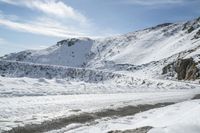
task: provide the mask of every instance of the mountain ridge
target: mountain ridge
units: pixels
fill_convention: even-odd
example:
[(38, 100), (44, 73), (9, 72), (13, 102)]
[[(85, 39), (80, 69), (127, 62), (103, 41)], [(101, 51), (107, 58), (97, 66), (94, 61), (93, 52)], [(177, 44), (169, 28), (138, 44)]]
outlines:
[[(180, 59), (190, 58), (194, 58), (198, 71), (200, 66), (198, 65), (200, 58), (200, 38), (200, 17), (190, 21), (178, 23), (164, 23), (159, 25), (134, 32), (129, 33), (112, 37), (102, 38), (97, 39), (83, 38), (71, 38), (59, 41), (57, 44), (45, 49), (41, 50), (30, 50), (24, 51), (17, 53), (12, 53), (8, 55), (1, 57), (2, 60), (9, 60), (14, 61), (35, 63), (39, 64), (56, 65), (72, 67), (103, 69), (115, 70), (117, 69), (121, 71), (133, 70), (142, 69), (144, 68), (149, 71), (156, 71), (155, 75), (162, 72), (164, 67)], [(150, 62), (160, 62), (158, 66), (155, 66)], [(188, 56), (177, 56), (185, 53), (186, 51)], [(156, 70), (152, 70), (153, 66), (156, 67)], [(145, 68), (149, 64), (151, 64), (149, 68)], [(165, 62), (161, 61), (165, 59)], [(167, 72), (172, 72), (168, 70)]]

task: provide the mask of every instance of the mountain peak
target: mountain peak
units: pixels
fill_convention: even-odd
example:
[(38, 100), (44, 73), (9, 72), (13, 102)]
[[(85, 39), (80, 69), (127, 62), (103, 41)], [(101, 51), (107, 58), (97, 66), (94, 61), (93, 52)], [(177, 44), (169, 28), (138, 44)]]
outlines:
[(68, 47), (69, 47), (76, 44), (77, 42), (84, 41), (92, 41), (90, 40), (92, 39), (88, 38), (84, 37), (86, 38), (70, 38), (63, 40), (62, 40), (56, 43), (58, 44), (56, 44), (57, 46), (68, 45)]
[(152, 30), (161, 28), (166, 27), (173, 24), (174, 23), (162, 23), (164, 24), (159, 24), (155, 26), (150, 28), (151, 30), (152, 28)]

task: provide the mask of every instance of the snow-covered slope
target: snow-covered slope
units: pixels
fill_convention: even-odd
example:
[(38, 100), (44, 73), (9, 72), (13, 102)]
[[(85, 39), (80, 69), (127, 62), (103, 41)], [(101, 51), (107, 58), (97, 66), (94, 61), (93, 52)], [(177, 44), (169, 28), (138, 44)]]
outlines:
[[(64, 66), (73, 67), (86, 68), (90, 68), (94, 69), (92, 72), (98, 74), (95, 69), (101, 69), (115, 71), (122, 71), (129, 74), (141, 77), (150, 78), (163, 78), (160, 74), (165, 74), (164, 78), (174, 77), (180, 77), (177, 79), (197, 79), (197, 77), (200, 77), (200, 67), (199, 63), (200, 53), (200, 18), (191, 21), (179, 23), (174, 24), (170, 23), (161, 24), (154, 27), (118, 36), (103, 38), (99, 39), (79, 38), (74, 38), (63, 40), (59, 42), (55, 45), (46, 49), (40, 50), (31, 50), (23, 51), (18, 53), (14, 53), (1, 57), (2, 60), (5, 60), (21, 62), (41, 64)], [(181, 78), (179, 73), (176, 74), (175, 69), (179, 69), (183, 66), (176, 66), (179, 59), (186, 59), (191, 58), (196, 62), (191, 65), (185, 68), (190, 68), (188, 72), (188, 69)], [(63, 77), (57, 74), (53, 74), (57, 77)], [(21, 68), (20, 71), (29, 69), (25, 68)], [(35, 75), (36, 79), (39, 75)], [(189, 72), (190, 76), (187, 76)], [(28, 66), (31, 67), (30, 63)], [(196, 66), (194, 68), (193, 64)], [(30, 77), (34, 77), (33, 75)], [(191, 75), (192, 70), (192, 77)]]
[(18, 53), (14, 53), (7, 56), (4, 56), (4, 59), (9, 60), (21, 61), (28, 62), (45, 64), (60, 65), (66, 66), (64, 65), (71, 66), (82, 67), (86, 64), (87, 60), (87, 57), (91, 49), (93, 42), (92, 40), (88, 38), (77, 39), (73, 38), (75, 39), (70, 39), (64, 40), (59, 42), (55, 45), (46, 49), (37, 51), (36, 49), (35, 51), (33, 50), (23, 51)]
[(103, 66), (107, 63), (124, 64), (130, 64), (139, 65), (148, 63), (153, 61), (157, 61), (166, 58), (183, 51), (200, 45), (200, 18), (194, 20), (186, 22), (172, 24), (168, 23), (160, 25), (150, 28), (130, 33), (124, 35), (111, 37), (100, 39), (78, 38), (69, 39), (58, 42), (57, 44), (49, 48), (43, 50), (35, 51), (25, 51), (18, 53), (10, 54), (2, 58), (8, 60), (22, 61), (35, 63), (39, 63), (70, 66), (77, 67), (82, 67), (86, 66), (97, 67)]

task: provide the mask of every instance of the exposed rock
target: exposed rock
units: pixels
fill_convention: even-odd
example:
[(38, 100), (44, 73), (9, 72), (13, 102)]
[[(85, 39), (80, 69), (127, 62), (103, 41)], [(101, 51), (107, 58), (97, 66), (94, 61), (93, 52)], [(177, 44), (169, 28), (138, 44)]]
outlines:
[(190, 33), (194, 31), (195, 29), (192, 27), (191, 26), (188, 30), (188, 33)]
[[(17, 60), (15, 61), (22, 61), (26, 58), (31, 55), (31, 53), (28, 49), (27, 51), (23, 51), (18, 53), (12, 53), (9, 55), (14, 55), (15, 54), (16, 55), (15, 59)], [(6, 60), (10, 60), (10, 57), (7, 55), (4, 56), (0, 58), (3, 60), (6, 59)]]
[[(170, 72), (174, 72), (173, 71), (175, 67), (175, 63), (170, 63), (172, 64), (168, 64), (168, 65), (164, 67), (162, 71), (163, 71), (162, 74), (166, 74)], [(172, 75), (171, 74), (171, 76), (172, 76)]]
[(156, 29), (168, 26), (174, 24), (172, 23), (164, 23), (162, 24), (156, 25), (155, 27), (149, 28), (152, 29)]
[[(177, 61), (167, 65), (167, 66), (164, 67), (162, 71), (163, 71), (162, 74), (172, 73), (176, 72), (177, 76), (177, 79), (180, 80), (194, 80), (199, 78), (200, 77), (199, 70), (197, 67), (197, 63), (191, 58), (187, 59), (178, 59)], [(174, 76), (175, 75), (170, 75), (170, 76)]]
[(194, 39), (196, 39), (200, 38), (200, 31), (199, 29), (195, 35), (194, 34)]
[(123, 77), (125, 75), (113, 73), (112, 72), (98, 71), (90, 69), (83, 69), (70, 67), (56, 66), (40, 64), (35, 64), (19, 62), (8, 61), (0, 60), (0, 75), (3, 75), (9, 77), (20, 77), (39, 78), (45, 78), (49, 79), (56, 78), (62, 78), (73, 79), (81, 80), (87, 82), (98, 82), (108, 80), (110, 79)]
[(191, 58), (187, 59), (179, 59), (176, 63), (175, 71), (177, 72), (178, 80), (193, 80), (197, 79), (199, 75), (198, 73), (199, 71), (196, 65), (197, 65), (195, 61)]
[(67, 44), (68, 46), (69, 47), (73, 45), (77, 42), (79, 41), (79, 39), (73, 38), (65, 40), (63, 40), (58, 42), (57, 45), (58, 46), (62, 46), (63, 44)]
[(200, 27), (200, 22), (199, 24), (200, 20), (200, 17), (194, 20), (195, 21), (190, 21), (186, 22), (183, 26), (183, 29), (181, 30), (186, 30), (187, 33), (191, 33), (192, 32), (198, 28)]

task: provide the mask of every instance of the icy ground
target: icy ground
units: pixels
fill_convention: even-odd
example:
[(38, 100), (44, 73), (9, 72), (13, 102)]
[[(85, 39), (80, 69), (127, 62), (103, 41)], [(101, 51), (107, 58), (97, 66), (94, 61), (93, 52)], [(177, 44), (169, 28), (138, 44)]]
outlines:
[[(39, 124), (44, 121), (67, 117), (71, 115), (78, 114), (85, 112), (93, 112), (100, 111), (104, 109), (113, 109), (130, 105), (154, 104), (158, 103), (173, 102), (179, 102), (187, 100), (191, 98), (196, 94), (200, 93), (198, 89), (200, 87), (196, 84), (191, 84), (193, 89), (187, 89), (191, 87), (184, 87), (185, 86), (189, 86), (190, 84), (184, 84), (182, 89), (180, 85), (178, 89), (167, 89), (168, 86), (161, 88), (154, 89), (157, 87), (150, 88), (141, 85), (137, 87), (129, 86), (125, 84), (120, 83), (120, 85), (114, 84), (108, 84), (112, 82), (98, 83), (88, 83), (81, 81), (71, 81), (63, 79), (53, 79), (49, 80), (45, 79), (17, 78), (0, 77), (0, 132), (12, 129), (13, 127), (22, 126), (29, 124)], [(170, 85), (175, 87), (178, 83), (169, 81)], [(162, 82), (157, 80), (156, 85), (158, 82)]]
[[(187, 101), (164, 107), (158, 109), (154, 109), (140, 113), (137, 114), (133, 116), (111, 119), (103, 119), (98, 121), (98, 124), (94, 125), (90, 124), (81, 125), (77, 126), (79, 127), (74, 129), (71, 127), (76, 125), (72, 125), (62, 129), (61, 132), (63, 131), (67, 131), (70, 133), (80, 133), (78, 132), (85, 133), (98, 133), (107, 132), (113, 130), (124, 130), (131, 129), (148, 126), (155, 127), (148, 132), (149, 133), (199, 133), (200, 131), (200, 100), (190, 100), (192, 101)], [(55, 133), (59, 132), (58, 130), (57, 131), (53, 131), (50, 133)]]

